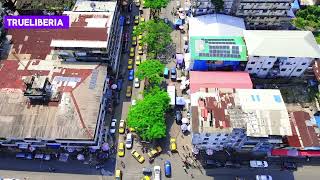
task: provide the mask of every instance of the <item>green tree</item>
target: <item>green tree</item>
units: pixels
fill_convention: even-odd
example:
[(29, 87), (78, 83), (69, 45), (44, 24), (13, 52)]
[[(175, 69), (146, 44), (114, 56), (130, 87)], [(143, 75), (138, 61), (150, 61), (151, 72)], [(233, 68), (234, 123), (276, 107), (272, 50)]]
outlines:
[(150, 8), (151, 12), (150, 10), (150, 14), (152, 17), (156, 17), (160, 15), (159, 14), (161, 10), (161, 8), (165, 8), (168, 5), (169, 1), (170, 0), (145, 0), (144, 5), (144, 7)]
[(211, 0), (211, 2), (215, 7), (215, 12), (220, 12), (220, 11), (224, 10), (224, 1), (222, 0)]
[(304, 30), (308, 30), (314, 32), (316, 32), (320, 30), (320, 7), (318, 6), (307, 6), (307, 7), (298, 11), (295, 18), (291, 21), (293, 25), (299, 29)]
[(150, 60), (146, 60), (144, 61), (140, 64), (136, 73), (136, 75), (140, 80), (145, 79), (149, 83), (152, 85), (156, 84), (160, 84), (163, 79), (164, 78), (160, 75), (163, 73), (165, 66), (158, 60), (152, 59)]
[(135, 128), (137, 133), (143, 140), (147, 140), (149, 141), (162, 138), (166, 136), (166, 125), (164, 116), (165, 112), (168, 108), (170, 99), (167, 93), (159, 88), (155, 87), (147, 93), (144, 94), (144, 99), (139, 101), (136, 105), (130, 108), (128, 115), (127, 122), (129, 127)]
[(133, 32), (135, 36), (138, 36), (139, 34), (143, 34), (142, 41), (143, 45), (147, 45), (148, 56), (152, 58), (156, 58), (158, 54), (165, 52), (167, 47), (172, 41), (170, 34), (172, 32), (172, 28), (161, 20), (150, 20), (144, 23), (140, 23)]

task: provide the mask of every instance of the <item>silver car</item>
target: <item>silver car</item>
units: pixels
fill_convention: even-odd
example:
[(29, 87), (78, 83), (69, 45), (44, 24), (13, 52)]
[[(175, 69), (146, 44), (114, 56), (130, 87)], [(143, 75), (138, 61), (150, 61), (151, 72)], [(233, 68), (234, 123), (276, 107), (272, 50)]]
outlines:
[(112, 119), (109, 130), (111, 134), (114, 134), (116, 131), (116, 127), (117, 119)]
[(133, 137), (131, 133), (128, 133), (126, 137), (126, 141), (125, 145), (127, 149), (131, 149), (133, 144)]

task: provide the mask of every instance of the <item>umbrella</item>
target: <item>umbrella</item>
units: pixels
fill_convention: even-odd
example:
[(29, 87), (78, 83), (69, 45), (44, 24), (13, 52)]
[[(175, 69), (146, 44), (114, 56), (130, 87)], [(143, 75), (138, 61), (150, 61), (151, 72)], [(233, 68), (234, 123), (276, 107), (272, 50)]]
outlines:
[(111, 87), (111, 89), (114, 89), (112, 90), (117, 89), (117, 85), (116, 84), (112, 84)]
[(176, 54), (176, 59), (178, 64), (182, 64), (184, 59), (184, 58), (183, 54)]
[(184, 26), (180, 25), (179, 28), (180, 29), (182, 29), (180, 30), (184, 29)]
[(211, 149), (207, 149), (206, 151), (207, 155), (213, 155), (213, 150)]
[(189, 132), (190, 131), (191, 133), (191, 125), (189, 124), (187, 128)]
[(182, 90), (186, 89), (186, 86), (182, 84), (181, 86), (180, 84), (180, 90)]
[(179, 18), (183, 20), (184, 18), (185, 20), (185, 16), (182, 12), (179, 16)]
[(181, 19), (177, 19), (175, 23), (175, 25), (182, 25), (183, 24)]
[(71, 153), (75, 151), (75, 148), (69, 147), (68, 146), (67, 150), (70, 154)]
[(194, 147), (193, 149), (192, 147), (192, 152), (195, 154), (199, 154), (199, 149), (198, 149)]
[(186, 124), (182, 124), (181, 127), (182, 132), (183, 131), (187, 131), (188, 127)]
[(179, 8), (180, 13), (181, 12), (185, 10), (183, 8)]
[(102, 151), (107, 151), (111, 148), (109, 148), (109, 144), (108, 143), (104, 143), (102, 146)]
[(30, 152), (32, 152), (36, 150), (36, 148), (31, 146), (29, 148)]
[(182, 118), (182, 123), (184, 124), (188, 124), (189, 122), (188, 118)]
[(77, 158), (79, 161), (83, 161), (85, 158), (83, 154), (79, 154), (78, 153)]

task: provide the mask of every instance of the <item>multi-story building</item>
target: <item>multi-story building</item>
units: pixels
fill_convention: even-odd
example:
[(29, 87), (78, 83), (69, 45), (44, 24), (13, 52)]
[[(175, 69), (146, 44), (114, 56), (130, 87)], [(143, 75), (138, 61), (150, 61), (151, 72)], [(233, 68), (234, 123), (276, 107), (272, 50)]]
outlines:
[(189, 39), (190, 61), (188, 69), (195, 70), (238, 70), (241, 62), (245, 62), (247, 60), (246, 49), (243, 39), (243, 31), (245, 28), (243, 19), (226, 15), (220, 14), (215, 14), (213, 15), (206, 15), (195, 17), (189, 19)]
[(191, 0), (191, 9), (194, 16), (201, 15), (210, 14), (214, 13), (215, 9), (214, 10), (214, 6), (211, 1), (212, 0)]
[[(12, 44), (8, 58), (1, 61), (0, 78), (0, 95), (1, 99), (0, 124), (3, 128), (0, 132), (0, 144), (3, 146), (18, 147), (23, 149), (31, 147), (37, 148), (48, 147), (88, 147), (99, 148), (103, 141), (106, 130), (106, 115), (110, 112), (112, 92), (109, 86), (109, 80), (107, 73), (109, 69), (117, 70), (118, 58), (121, 40), (121, 31), (119, 15), (117, 8), (117, 2), (113, 1), (103, 2), (83, 1), (76, 5), (75, 11), (68, 11), (63, 14), (70, 16), (70, 29), (9, 29), (8, 34), (12, 40)], [(114, 34), (119, 35), (114, 38)]]
[(203, 88), (199, 91), (191, 94), (192, 138), (192, 142), (195, 152), (203, 151), (210, 155), (212, 152), (226, 150), (245, 151), (270, 152), (272, 148), (283, 146), (282, 136), (292, 135), (288, 113), (279, 90), (259, 89), (235, 89), (223, 88), (217, 89)]
[(243, 17), (245, 21), (247, 29), (287, 29), (290, 24), (290, 19), (287, 13), (290, 11), (292, 0), (234, 0), (230, 8), (230, 2), (226, 8), (226, 12), (236, 16)]
[(313, 35), (310, 31), (268, 31), (248, 30), (244, 32), (244, 37), (245, 41), (248, 51), (248, 62), (245, 70), (254, 76), (262, 78), (269, 77), (298, 77), (304, 74), (304, 73), (309, 67), (311, 65), (315, 58), (320, 58), (320, 50), (318, 45)]

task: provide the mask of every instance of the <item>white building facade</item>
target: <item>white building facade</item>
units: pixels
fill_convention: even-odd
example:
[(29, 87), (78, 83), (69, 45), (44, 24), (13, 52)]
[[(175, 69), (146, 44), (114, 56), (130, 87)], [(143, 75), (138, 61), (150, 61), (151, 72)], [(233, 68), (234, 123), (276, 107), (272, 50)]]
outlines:
[(312, 33), (308, 31), (244, 31), (244, 38), (247, 46), (248, 52), (248, 62), (246, 66), (245, 70), (252, 75), (260, 78), (275, 77), (299, 77), (303, 75), (306, 69), (310, 67), (315, 59), (320, 57), (320, 50), (318, 46)]

